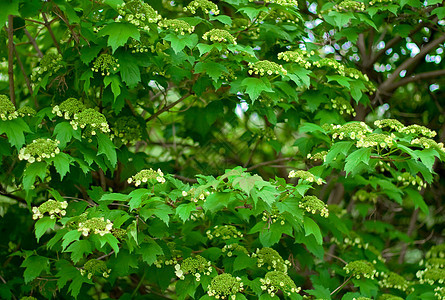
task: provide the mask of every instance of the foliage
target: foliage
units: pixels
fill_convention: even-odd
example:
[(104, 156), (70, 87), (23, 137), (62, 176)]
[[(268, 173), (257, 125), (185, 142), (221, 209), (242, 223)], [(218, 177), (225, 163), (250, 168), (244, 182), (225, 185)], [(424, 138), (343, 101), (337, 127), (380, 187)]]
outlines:
[(0, 258), (0, 299), (11, 299), (265, 299), (444, 299), (445, 258), (443, 189), (445, 120), (442, 106), (445, 9), (441, 1), (374, 1), (220, 0), (167, 1), (117, 0), (59, 0), (41, 1), (13, 0), (0, 3), (3, 48), (0, 72), (0, 223), (1, 237)]

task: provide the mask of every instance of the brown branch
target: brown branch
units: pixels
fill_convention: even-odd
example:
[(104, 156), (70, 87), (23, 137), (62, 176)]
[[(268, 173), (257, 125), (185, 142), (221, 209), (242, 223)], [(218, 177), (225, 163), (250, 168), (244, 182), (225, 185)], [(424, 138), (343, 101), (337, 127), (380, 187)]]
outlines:
[(45, 13), (43, 11), (42, 13), (42, 17), (44, 21), (44, 24), (48, 31), (54, 44), (58, 51), (58, 53), (61, 53), (60, 47), (55, 36), (50, 24), (52, 23), (50, 22), (49, 22)]
[(243, 166), (243, 167), (247, 167), (250, 163), (256, 150), (256, 149), (260, 143), (261, 142), (261, 138), (259, 138), (255, 144), (247, 160)]
[[(410, 236), (411, 236), (415, 228), (415, 227), (419, 212), (419, 208), (416, 208), (413, 212), (410, 221), (409, 226), (407, 231), (407, 235)], [(405, 256), (407, 251), (408, 245), (408, 243), (404, 243), (400, 252), (400, 255), (398, 261), (399, 264), (403, 264)]]
[(15, 92), (14, 83), (14, 52), (13, 31), (13, 20), (14, 16), (9, 14), (8, 19), (8, 72), (9, 80), (10, 98), (11, 102), (16, 106)]
[(17, 62), (21, 70), (22, 74), (24, 78), (28, 89), (31, 97), (33, 98), (36, 108), (38, 108), (38, 104), (35, 97), (33, 95), (33, 91), (30, 80), (25, 71), (24, 67), (17, 50), (15, 46), (14, 48), (15, 56), (16, 56)]
[(30, 42), (33, 46), (36, 51), (38, 56), (41, 58), (43, 57), (43, 54), (37, 44), (35, 38), (32, 37), (32, 36), (26, 28), (25, 27), (24, 31), (28, 38)]
[(173, 177), (174, 177), (180, 180), (191, 183), (196, 183), (198, 182), (197, 179), (189, 178), (179, 175), (174, 174)]
[(393, 85), (394, 89), (396, 89), (401, 86), (405, 85), (411, 82), (425, 79), (437, 77), (445, 75), (445, 69), (441, 70), (438, 70), (427, 72), (416, 74), (412, 76), (408, 77), (405, 78), (398, 81)]
[(284, 157), (286, 158), (281, 158), (270, 161), (266, 161), (266, 162), (259, 163), (248, 168), (247, 169), (248, 172), (253, 170), (259, 167), (269, 165), (276, 163), (287, 161), (290, 161), (294, 159), (291, 157)]
[(165, 106), (161, 109), (149, 117), (146, 121), (147, 122), (148, 122), (154, 119), (164, 112), (167, 111), (178, 104), (183, 101), (191, 95), (191, 93), (187, 93), (187, 94), (181, 97), (181, 98), (174, 102), (170, 104)]

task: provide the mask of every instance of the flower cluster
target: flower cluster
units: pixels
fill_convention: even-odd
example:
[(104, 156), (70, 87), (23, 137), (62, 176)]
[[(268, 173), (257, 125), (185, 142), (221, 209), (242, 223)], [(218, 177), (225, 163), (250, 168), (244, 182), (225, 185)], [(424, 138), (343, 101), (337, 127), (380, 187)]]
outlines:
[(219, 29), (213, 29), (203, 34), (202, 38), (205, 40), (209, 40), (213, 42), (226, 43), (237, 44), (236, 39), (233, 35), (230, 34), (227, 30)]
[(308, 171), (300, 170), (294, 171), (296, 170), (291, 170), (289, 173), (288, 177), (291, 178), (299, 178), (305, 181), (312, 182), (310, 183), (314, 182), (318, 184), (319, 185), (323, 184), (323, 179), (314, 175)]
[(404, 300), (403, 298), (390, 294), (383, 294), (377, 299), (380, 300)]
[(271, 271), (265, 274), (265, 278), (260, 278), (261, 286), (261, 290), (267, 290), (268, 294), (272, 297), (274, 297), (276, 293), (280, 290), (285, 294), (289, 296), (294, 293), (298, 293), (302, 288), (296, 286), (292, 279), (285, 273), (280, 271)]
[[(311, 63), (306, 59), (311, 56), (309, 54), (307, 51), (298, 49), (299, 50), (291, 51), (287, 51), (278, 53), (278, 59), (281, 59), (286, 61), (287, 62), (292, 62), (296, 63), (302, 67), (308, 69), (311, 67)], [(311, 54), (315, 54), (312, 51)]]
[(341, 63), (334, 59), (328, 58), (324, 58), (320, 60), (313, 63), (316, 67), (320, 68), (324, 67), (326, 68), (335, 70), (339, 75), (344, 76), (346, 75), (345, 70), (345, 66)]
[(426, 182), (423, 182), (422, 178), (417, 175), (415, 177), (409, 173), (407, 172), (403, 172), (403, 173), (397, 176), (397, 181), (401, 183), (405, 186), (407, 186), (411, 184), (414, 186), (418, 185), (418, 190), (421, 190), (422, 186), (424, 188), (426, 188), (427, 184)]
[(346, 113), (346, 114), (356, 116), (356, 114), (354, 110), (349, 101), (348, 101), (342, 97), (336, 97), (335, 99), (331, 99), (332, 107), (333, 108), (339, 111), (340, 114), (342, 115)]
[(50, 199), (49, 200), (43, 203), (38, 207), (33, 207), (32, 210), (33, 214), (33, 218), (34, 220), (39, 219), (43, 217), (45, 213), (49, 214), (51, 219), (54, 219), (56, 216), (56, 214), (60, 214), (61, 216), (65, 216), (66, 212), (65, 208), (66, 209), (68, 205), (67, 201), (60, 202)]
[(42, 57), (40, 61), (39, 66), (34, 69), (31, 78), (33, 81), (38, 80), (36, 81), (41, 81), (42, 77), (40, 76), (47, 72), (48, 72), (49, 76), (51, 76), (57, 72), (57, 71), (63, 67), (62, 56), (63, 55), (52, 53), (48, 53)]
[(277, 63), (266, 60), (261, 60), (263, 61), (258, 61), (254, 63), (249, 63), (249, 68), (251, 69), (247, 72), (251, 75), (253, 74), (262, 76), (267, 75), (286, 75), (287, 71), (284, 69), (282, 65), (277, 64)]
[(357, 148), (368, 147), (382, 147), (380, 148), (392, 147), (395, 136), (392, 132), (389, 136), (389, 134), (381, 133), (373, 133), (367, 136), (363, 137), (362, 137), (358, 140), (356, 144)]
[(445, 268), (434, 267), (432, 268), (427, 268), (423, 270), (418, 271), (416, 274), (417, 278), (419, 278), (419, 282), (422, 284), (425, 283), (432, 285), (436, 283), (436, 282), (442, 285), (443, 284), (445, 283)]
[(350, 122), (343, 125), (330, 125), (330, 129), (332, 134), (332, 139), (337, 139), (337, 138), (341, 140), (345, 137), (348, 137), (352, 139), (356, 139), (359, 140), (365, 137), (368, 133), (372, 133), (372, 129), (367, 125), (363, 122)]
[(93, 136), (97, 134), (96, 129), (104, 133), (109, 133), (110, 131), (109, 126), (105, 117), (103, 114), (91, 108), (88, 108), (74, 115), (74, 119), (70, 123), (75, 131), (80, 127), (81, 129), (85, 129), (82, 136), (84, 137), (89, 136)]
[(28, 106), (25, 105), (17, 110), (17, 112), (18, 116), (22, 117), (29, 116), (35, 116), (36, 114), (36, 112), (32, 107)]
[(113, 228), (111, 232), (111, 234), (119, 240), (123, 240), (126, 236), (127, 234), (127, 230), (119, 228)]
[(405, 127), (400, 130), (401, 133), (409, 134), (413, 134), (417, 136), (422, 135), (431, 138), (437, 135), (438, 134), (434, 131), (424, 126), (423, 126), (415, 124), (414, 125), (410, 125)]
[(250, 256), (247, 250), (244, 246), (237, 244), (239, 243), (235, 243), (233, 244), (229, 244), (224, 246), (221, 251), (224, 253), (225, 253), (227, 252), (227, 256), (230, 257), (232, 256), (234, 252), (242, 252), (246, 254), (248, 256)]
[(438, 143), (431, 139), (423, 137), (421, 137), (419, 138), (413, 139), (411, 142), (412, 145), (420, 145), (424, 147), (426, 149), (430, 149), (428, 148), (434, 149), (440, 153), (445, 154), (445, 148), (443, 143)]
[(117, 119), (112, 129), (114, 134), (112, 137), (115, 136), (119, 138), (124, 144), (133, 143), (140, 140), (142, 135), (141, 134), (142, 129), (140, 124), (135, 117), (131, 116), (124, 116)]
[(15, 108), (13, 104), (6, 95), (0, 95), (0, 117), (2, 121), (10, 120), (14, 119), (18, 117), (18, 113), (15, 110)]
[(108, 54), (101, 54), (93, 63), (93, 67), (90, 69), (95, 72), (100, 72), (102, 76), (109, 75), (110, 75), (110, 69), (114, 71), (118, 70), (117, 69), (120, 65), (118, 64), (118, 60), (112, 56)]
[(378, 196), (376, 193), (372, 192), (368, 192), (364, 190), (358, 190), (354, 195), (351, 200), (365, 202), (370, 201), (368, 202), (376, 203), (378, 198)]
[(436, 258), (430, 258), (426, 260), (425, 265), (426, 267), (431, 268), (435, 267), (440, 268), (445, 268), (445, 258), (440, 258), (434, 257)]
[(372, 298), (365, 297), (361, 297), (355, 298), (354, 296), (353, 300), (372, 300)]
[(207, 230), (206, 233), (207, 237), (211, 240), (214, 238), (221, 238), (222, 240), (237, 239), (242, 238), (243, 234), (239, 231), (238, 231), (236, 227), (232, 225), (222, 225), (224, 226), (215, 225), (212, 230)]
[(79, 222), (78, 225), (78, 230), (80, 233), (81, 231), (83, 236), (87, 236), (92, 232), (95, 234), (99, 234), (100, 236), (104, 236), (105, 234), (110, 233), (113, 227), (113, 223), (109, 220), (105, 220), (104, 217), (93, 217), (93, 218), (85, 220), (84, 222)]
[(321, 151), (314, 154), (309, 153), (307, 156), (307, 158), (312, 160), (315, 161), (325, 161), (326, 157), (328, 152), (326, 151)]
[(162, 19), (158, 24), (159, 27), (163, 28), (170, 29), (181, 34), (181, 35), (185, 35), (186, 32), (191, 33), (194, 31), (195, 27), (190, 25), (190, 24), (185, 21), (176, 19)]
[(299, 204), (299, 207), (313, 214), (320, 212), (321, 216), (326, 218), (329, 216), (329, 212), (326, 204), (315, 196), (306, 196), (301, 199), (301, 200)]
[(440, 300), (445, 300), (445, 287), (437, 287), (434, 289), (435, 293), (434, 295)]
[(239, 277), (233, 277), (232, 275), (225, 273), (218, 275), (212, 279), (211, 283), (207, 286), (208, 290), (207, 294), (212, 297), (214, 297), (217, 299), (229, 299), (236, 300), (236, 293), (243, 291), (243, 283)]
[(285, 220), (283, 216), (280, 213), (276, 205), (272, 205), (271, 211), (270, 212), (266, 211), (263, 211), (263, 214), (262, 219), (264, 222), (275, 223), (279, 220), (280, 220), (280, 224), (283, 225), (285, 224)]
[(401, 122), (395, 119), (385, 119), (381, 120), (376, 120), (373, 124), (379, 128), (384, 128), (388, 127), (393, 130), (400, 131), (404, 126)]
[(151, 6), (144, 2), (139, 0), (132, 0), (118, 6), (118, 11), (119, 15), (117, 19), (118, 22), (123, 19), (128, 22), (144, 30), (148, 31), (150, 30), (149, 23), (156, 23), (163, 18), (151, 7)]
[(445, 258), (445, 243), (437, 245), (431, 247), (429, 251), (426, 254), (426, 258)]
[(220, 12), (217, 5), (212, 2), (208, 0), (194, 0), (190, 2), (188, 6), (184, 8), (184, 11), (189, 11), (193, 14), (195, 14), (197, 9), (201, 9), (204, 13), (209, 14), (218, 15)]
[(157, 268), (162, 268), (162, 264), (169, 265), (175, 265), (178, 261), (181, 256), (181, 251), (177, 250), (176, 247), (176, 243), (172, 242), (168, 242), (167, 245), (170, 254), (168, 257), (165, 255), (158, 256), (154, 264)]
[(353, 0), (345, 0), (341, 2), (336, 6), (336, 10), (340, 12), (343, 11), (353, 11), (360, 12), (365, 10), (365, 4), (362, 2), (357, 1)]
[(206, 259), (199, 255), (193, 257), (189, 257), (183, 260), (181, 264), (175, 264), (175, 272), (176, 276), (182, 280), (186, 277), (183, 275), (191, 274), (195, 277), (196, 281), (200, 281), (201, 274), (208, 275), (212, 272), (211, 262), (206, 260)]
[(257, 267), (261, 267), (266, 264), (268, 270), (281, 271), (279, 272), (287, 273), (288, 267), (291, 263), (287, 260), (284, 260), (277, 251), (269, 247), (260, 248), (262, 249), (257, 248), (256, 252), (251, 255), (257, 258)]
[[(272, 3), (284, 6), (291, 6), (298, 7), (298, 1), (296, 0), (265, 0), (264, 3)], [(249, 0), (249, 2), (253, 2), (256, 0)]]
[(41, 163), (42, 159), (55, 157), (56, 155), (60, 153), (60, 149), (58, 147), (59, 141), (55, 140), (39, 138), (35, 140), (30, 144), (20, 149), (18, 156), (19, 160), (26, 160), (30, 163), (34, 163), (36, 161)]
[(68, 98), (59, 105), (55, 105), (52, 110), (52, 113), (55, 114), (60, 117), (63, 117), (68, 120), (72, 118), (78, 113), (85, 109), (85, 106), (82, 101), (79, 100), (75, 98)]
[(93, 275), (100, 274), (105, 278), (108, 278), (111, 271), (111, 269), (108, 269), (105, 262), (101, 260), (93, 259), (87, 261), (84, 265), (83, 269), (80, 269), (80, 273), (81, 273), (83, 277), (86, 273), (89, 280), (90, 279), (91, 279)]
[(372, 0), (369, 2), (369, 6), (370, 4), (371, 6), (377, 4), (393, 4), (391, 3), (398, 1), (396, 0)]
[(410, 286), (410, 283), (403, 277), (394, 272), (391, 272), (387, 273), (382, 273), (381, 275), (383, 278), (378, 282), (381, 287), (398, 289), (403, 291), (407, 291)]
[(192, 187), (189, 191), (182, 191), (182, 196), (184, 197), (191, 196), (190, 201), (193, 202), (197, 203), (199, 200), (206, 201), (206, 197), (210, 195), (210, 192), (208, 191), (202, 190), (202, 188), (196, 188)]
[(142, 170), (135, 175), (129, 178), (127, 181), (130, 185), (133, 181), (135, 184), (135, 186), (138, 186), (149, 181), (155, 182), (153, 181), (155, 180), (160, 183), (165, 183), (166, 180), (165, 180), (163, 172), (159, 169), (155, 172), (151, 167), (150, 169), (146, 169)]
[(349, 263), (343, 268), (346, 272), (347, 274), (352, 273), (350, 274), (356, 278), (356, 279), (365, 278), (374, 279), (375, 276), (377, 276), (375, 268), (373, 264), (365, 260), (358, 260)]

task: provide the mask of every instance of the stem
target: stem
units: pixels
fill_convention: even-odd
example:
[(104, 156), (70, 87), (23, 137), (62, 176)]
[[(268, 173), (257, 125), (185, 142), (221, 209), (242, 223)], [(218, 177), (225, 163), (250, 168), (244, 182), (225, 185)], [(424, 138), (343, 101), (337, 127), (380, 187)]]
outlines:
[(9, 15), (8, 18), (8, 72), (9, 80), (10, 98), (11, 102), (16, 106), (15, 92), (14, 83), (14, 52), (13, 31), (13, 15)]
[(146, 121), (147, 122), (148, 122), (154, 119), (164, 112), (167, 111), (187, 98), (191, 95), (191, 93), (187, 93), (187, 94), (181, 97), (181, 98), (174, 102), (170, 104), (165, 106), (161, 109), (149, 117)]
[(336, 293), (338, 291), (343, 288), (352, 277), (352, 275), (347, 279), (338, 287), (332, 292), (331, 293), (330, 295), (332, 295)]
[(37, 44), (35, 40), (31, 35), (27, 29), (25, 27), (24, 31), (31, 43), (36, 51), (38, 56), (41, 58), (43, 57), (43, 54)]
[(138, 283), (138, 284), (134, 290), (131, 295), (131, 299), (132, 298), (136, 295), (136, 293), (142, 284), (142, 283), (145, 278), (145, 273), (144, 273)]
[(42, 17), (44, 21), (44, 24), (48, 31), (54, 44), (58, 51), (58, 53), (61, 53), (60, 47), (55, 36), (50, 24), (52, 23), (50, 21), (49, 23), (45, 13), (43, 11), (42, 13)]
[(14, 48), (15, 56), (16, 56), (17, 62), (21, 70), (22, 74), (23, 75), (28, 89), (31, 97), (33, 98), (34, 102), (36, 108), (38, 108), (38, 104), (35, 97), (33, 95), (33, 90), (29, 78), (26, 74), (24, 67), (17, 50), (15, 46)]

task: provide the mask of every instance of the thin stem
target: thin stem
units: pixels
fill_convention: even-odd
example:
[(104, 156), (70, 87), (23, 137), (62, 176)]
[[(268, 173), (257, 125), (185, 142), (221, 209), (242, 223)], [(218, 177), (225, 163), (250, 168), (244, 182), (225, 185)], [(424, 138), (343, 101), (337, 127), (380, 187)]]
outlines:
[(61, 53), (60, 47), (55, 36), (50, 24), (52, 23), (50, 22), (49, 22), (45, 13), (43, 11), (42, 13), (42, 17), (44, 21), (44, 24), (48, 31), (54, 44), (58, 51), (58, 53)]
[(170, 104), (165, 106), (161, 109), (149, 117), (146, 121), (147, 122), (148, 122), (154, 119), (164, 112), (167, 111), (176, 105), (183, 101), (191, 95), (191, 93), (187, 93), (187, 94), (181, 97), (181, 98), (174, 102)]
[(345, 286), (353, 276), (351, 275), (350, 277), (343, 282), (343, 284), (342, 284), (338, 287), (332, 292), (331, 293), (330, 295), (333, 295), (334, 294)]
[(14, 16), (9, 14), (8, 19), (8, 72), (9, 80), (10, 98), (11, 102), (16, 106), (15, 92), (14, 83), (14, 52), (13, 31), (13, 20)]
[(21, 70), (22, 74), (23, 75), (28, 89), (31, 97), (33, 98), (34, 102), (36, 108), (38, 108), (38, 104), (35, 97), (33, 95), (33, 91), (30, 80), (25, 71), (24, 67), (17, 50), (15, 46), (14, 48), (15, 56), (16, 56), (17, 62)]
[(142, 283), (145, 278), (145, 273), (144, 273), (138, 283), (136, 287), (132, 293), (131, 296), (132, 299), (136, 294), (138, 290), (142, 284)]

